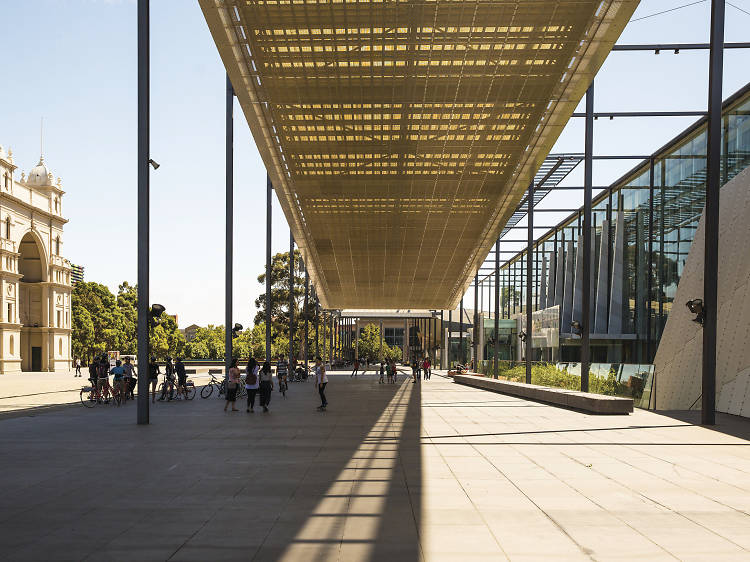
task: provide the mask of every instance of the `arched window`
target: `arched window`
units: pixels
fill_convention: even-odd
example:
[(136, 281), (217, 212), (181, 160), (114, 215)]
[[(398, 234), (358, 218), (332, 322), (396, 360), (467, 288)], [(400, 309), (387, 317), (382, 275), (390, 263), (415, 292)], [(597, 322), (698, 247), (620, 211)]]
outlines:
[(4, 185), (6, 190), (9, 189), (10, 185), (10, 178), (8, 173), (6, 172), (4, 175)]
[(5, 227), (5, 238), (10, 240), (11, 236), (11, 220), (9, 215), (7, 218), (6, 216)]
[(54, 201), (55, 205), (55, 211), (56, 213), (59, 212), (59, 199), (57, 198), (56, 197)]
[(59, 234), (56, 238), (56, 249), (55, 254), (59, 256), (60, 254), (60, 239)]

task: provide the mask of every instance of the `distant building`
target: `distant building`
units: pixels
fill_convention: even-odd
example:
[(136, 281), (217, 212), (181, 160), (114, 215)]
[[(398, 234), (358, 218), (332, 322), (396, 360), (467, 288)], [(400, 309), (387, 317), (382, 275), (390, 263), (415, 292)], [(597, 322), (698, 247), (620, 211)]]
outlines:
[(195, 339), (198, 328), (199, 330), (199, 325), (193, 324), (184, 329), (183, 332), (186, 342), (189, 342)]
[(76, 265), (71, 263), (71, 281), (73, 286), (80, 282), (84, 282), (84, 266)]
[(70, 262), (63, 257), (63, 228), (67, 221), (62, 214), (62, 199), (64, 194), (59, 177), (56, 182), (41, 157), (37, 166), (32, 169), (27, 177), (22, 172), (20, 181), (14, 177), (17, 170), (11, 151), (0, 148), (0, 373), (16, 373), (22, 371), (68, 371), (71, 367), (71, 312), (72, 270)]

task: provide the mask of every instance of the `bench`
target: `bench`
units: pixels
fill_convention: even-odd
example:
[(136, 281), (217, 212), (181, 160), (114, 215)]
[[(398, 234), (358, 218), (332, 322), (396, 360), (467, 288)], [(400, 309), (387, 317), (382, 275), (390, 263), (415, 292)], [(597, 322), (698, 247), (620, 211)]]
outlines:
[(223, 369), (209, 369), (208, 374), (210, 375), (223, 374)]
[(196, 374), (196, 369), (186, 369), (185, 372), (188, 376), (189, 375), (193, 374), (192, 375)]
[(628, 414), (633, 412), (633, 398), (628, 398), (595, 394), (578, 391), (528, 384), (468, 375), (454, 375), (453, 378), (456, 383), (528, 399), (561, 406), (596, 414)]

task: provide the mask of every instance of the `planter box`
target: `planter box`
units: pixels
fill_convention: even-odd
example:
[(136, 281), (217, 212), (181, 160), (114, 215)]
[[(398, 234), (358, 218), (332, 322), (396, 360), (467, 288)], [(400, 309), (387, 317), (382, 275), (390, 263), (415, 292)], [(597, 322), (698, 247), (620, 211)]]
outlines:
[(633, 412), (633, 402), (632, 398), (609, 396), (583, 392), (501, 380), (491, 379), (480, 376), (458, 374), (452, 377), (456, 383), (497, 392), (570, 408), (596, 414), (628, 414)]

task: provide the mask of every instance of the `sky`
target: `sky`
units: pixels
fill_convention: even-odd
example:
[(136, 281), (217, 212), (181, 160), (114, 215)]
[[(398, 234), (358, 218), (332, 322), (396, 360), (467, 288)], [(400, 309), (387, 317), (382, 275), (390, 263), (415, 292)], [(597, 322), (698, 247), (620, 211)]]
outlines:
[[(136, 146), (136, 2), (132, 0), (4, 0), (2, 8), (5, 25), (0, 40), (6, 78), (0, 91), (0, 145), (13, 148), (18, 177), (38, 163), (40, 151), (40, 125), (43, 117), (43, 153), (49, 169), (64, 182), (63, 214), (71, 221), (65, 227), (63, 256), (85, 267), (86, 280), (104, 283), (116, 292), (119, 282), (136, 282)], [(162, 166), (151, 174), (151, 301), (160, 303), (179, 318), (180, 326), (224, 323), (224, 134), (225, 72), (196, 0), (151, 0), (151, 156)], [(701, 51), (679, 53), (612, 53), (595, 80), (595, 111), (705, 110), (707, 98), (708, 54)], [(234, 320), (249, 326), (255, 313), (254, 300), (264, 288), (256, 281), (265, 264), (265, 171), (238, 105), (235, 109), (235, 233)], [(708, 42), (710, 5), (708, 0), (652, 17), (644, 17), (686, 4), (692, 0), (643, 0), (619, 43)], [(693, 122), (693, 118), (597, 120), (595, 126), (595, 154), (651, 153)], [(725, 51), (724, 98), (750, 81), (747, 50)], [(727, 6), (726, 41), (750, 41), (750, 0), (734, 0)], [(574, 119), (565, 129), (552, 152), (583, 152), (583, 119)], [(633, 166), (634, 162), (595, 162), (594, 185), (607, 185)], [(273, 252), (288, 251), (289, 232), (279, 204), (274, 200)], [(578, 192), (562, 192), (543, 204), (551, 208), (581, 206)], [(570, 185), (582, 182), (582, 166), (565, 181)], [(545, 223), (554, 224), (564, 217), (545, 213)]]

